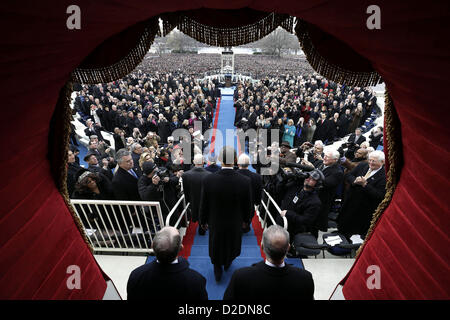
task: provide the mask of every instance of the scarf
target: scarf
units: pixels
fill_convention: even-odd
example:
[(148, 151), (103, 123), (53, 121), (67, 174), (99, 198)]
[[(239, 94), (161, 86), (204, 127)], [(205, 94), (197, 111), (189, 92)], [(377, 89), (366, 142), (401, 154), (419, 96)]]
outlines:
[(298, 126), (297, 130), (296, 131), (296, 136), (300, 138), (301, 136), (302, 130), (302, 126)]

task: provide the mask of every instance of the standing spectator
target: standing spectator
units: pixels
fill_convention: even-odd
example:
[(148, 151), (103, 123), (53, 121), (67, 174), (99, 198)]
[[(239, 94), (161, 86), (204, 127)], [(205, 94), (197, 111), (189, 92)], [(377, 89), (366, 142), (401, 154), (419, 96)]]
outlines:
[[(195, 154), (193, 162), (195, 166), (190, 170), (186, 172), (182, 175), (183, 189), (186, 197), (186, 201), (190, 203), (191, 212), (192, 216), (192, 221), (196, 223), (199, 219), (199, 214), (201, 195), (201, 189), (203, 180), (211, 173), (203, 168), (204, 164), (204, 160), (203, 155), (199, 154)], [(206, 231), (201, 224), (198, 229), (198, 233), (201, 235), (204, 235)]]
[(137, 183), (138, 182), (138, 178), (137, 174), (133, 171), (134, 164), (133, 159), (130, 152), (125, 149), (120, 149), (116, 154), (116, 159), (118, 167), (114, 174), (114, 177), (112, 181), (113, 190), (116, 200), (135, 201), (140, 201), (141, 199), (139, 195)]
[[(251, 180), (252, 197), (252, 201), (253, 207), (257, 206), (261, 203), (262, 193), (262, 179), (260, 175), (249, 170), (248, 168), (250, 164), (250, 158), (247, 154), (243, 153), (238, 157), (238, 163), (239, 169), (236, 171), (239, 173), (250, 178)], [(245, 233), (250, 231), (250, 225), (254, 214), (252, 213), (248, 221), (244, 221), (243, 232)]]
[(345, 197), (341, 212), (338, 218), (338, 230), (348, 238), (354, 234), (358, 234), (364, 239), (369, 229), (373, 214), (385, 195), (386, 181), (384, 166), (385, 157), (383, 151), (374, 151), (369, 154), (369, 163), (362, 162), (346, 175), (346, 181), (351, 185)]
[(313, 142), (313, 138), (316, 128), (315, 120), (311, 119), (310, 119), (308, 123), (308, 125), (306, 129), (306, 141), (309, 142)]
[(290, 118), (287, 122), (287, 125), (285, 125), (283, 134), (282, 141), (287, 141), (289, 144), (291, 149), (292, 148), (294, 147), (294, 138), (296, 131), (296, 129), (294, 125), (294, 121), (291, 119)]
[(77, 174), (82, 168), (77, 164), (75, 160), (75, 156), (72, 150), (68, 150), (68, 159), (67, 180), (67, 184), (68, 194), (70, 198), (75, 188)]
[(372, 131), (369, 137), (370, 141), (370, 146), (374, 148), (376, 150), (377, 148), (381, 143), (383, 136), (383, 127), (379, 126), (372, 130)]

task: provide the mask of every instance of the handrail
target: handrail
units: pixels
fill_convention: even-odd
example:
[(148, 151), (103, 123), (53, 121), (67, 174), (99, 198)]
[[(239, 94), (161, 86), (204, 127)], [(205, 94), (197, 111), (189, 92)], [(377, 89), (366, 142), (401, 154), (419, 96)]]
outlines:
[[(264, 188), (263, 191), (267, 196), (268, 198), (268, 202), (267, 206), (261, 199), (261, 204), (262, 204), (265, 210), (266, 214), (266, 216), (268, 215), (271, 220), (273, 224), (277, 224), (276, 223), (273, 217), (270, 213), (268, 208), (269, 206), (269, 202), (272, 202), (275, 207), (282, 218), (283, 220), (283, 228), (287, 230), (288, 226), (288, 222), (286, 218), (286, 217), (281, 215), (281, 209), (276, 202), (271, 196)], [(265, 228), (266, 223), (264, 218), (264, 225), (263, 227)]]
[[(170, 225), (170, 220), (172, 216), (173, 215), (180, 204), (185, 198), (185, 195), (183, 194), (171, 210), (166, 218), (165, 225), (168, 226)], [(174, 227), (178, 227), (177, 226), (181, 220), (181, 219), (186, 212), (190, 204), (189, 202), (188, 204), (186, 204), (179, 218), (174, 226)]]
[(177, 209), (181, 202), (183, 202), (183, 206), (184, 208), (180, 215), (180, 216), (174, 226), (176, 228), (178, 228), (178, 226), (182, 218), (184, 217), (185, 219), (186, 227), (188, 224), (187, 215), (186, 213), (190, 203), (186, 204), (185, 197), (182, 180), (182, 177), (180, 177), (179, 182), (182, 195), (180, 198), (169, 213), (166, 219), (166, 226), (170, 226), (170, 220), (176, 209)]

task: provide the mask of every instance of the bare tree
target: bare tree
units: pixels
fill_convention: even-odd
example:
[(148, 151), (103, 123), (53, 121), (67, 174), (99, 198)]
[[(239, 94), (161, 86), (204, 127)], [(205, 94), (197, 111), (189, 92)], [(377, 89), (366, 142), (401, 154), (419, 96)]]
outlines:
[(256, 43), (255, 42), (255, 46), (259, 45), (266, 54), (275, 55), (279, 57), (284, 49), (288, 49), (299, 50), (300, 48), (298, 42), (298, 40), (296, 36), (288, 32), (280, 27), (279, 27), (267, 36)]
[(177, 52), (187, 52), (189, 48), (196, 47), (196, 42), (195, 40), (179, 31), (180, 30), (174, 29), (167, 37), (167, 44), (166, 42), (167, 47)]

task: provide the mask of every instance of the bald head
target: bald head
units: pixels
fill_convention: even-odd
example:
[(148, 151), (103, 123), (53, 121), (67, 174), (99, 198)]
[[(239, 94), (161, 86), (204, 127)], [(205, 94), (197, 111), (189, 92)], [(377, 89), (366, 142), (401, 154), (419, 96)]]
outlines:
[(276, 225), (272, 225), (263, 232), (263, 237), (262, 242), (263, 250), (266, 256), (272, 263), (277, 264), (281, 264), (289, 249), (289, 233), (285, 229), (280, 226)]
[(156, 234), (153, 240), (152, 247), (155, 253), (157, 260), (162, 264), (169, 264), (176, 259), (178, 254), (181, 249), (181, 238), (179, 233), (177, 229), (173, 227), (164, 227), (158, 232)]
[(355, 158), (358, 159), (367, 159), (368, 154), (368, 150), (364, 148), (359, 148), (355, 153)]

